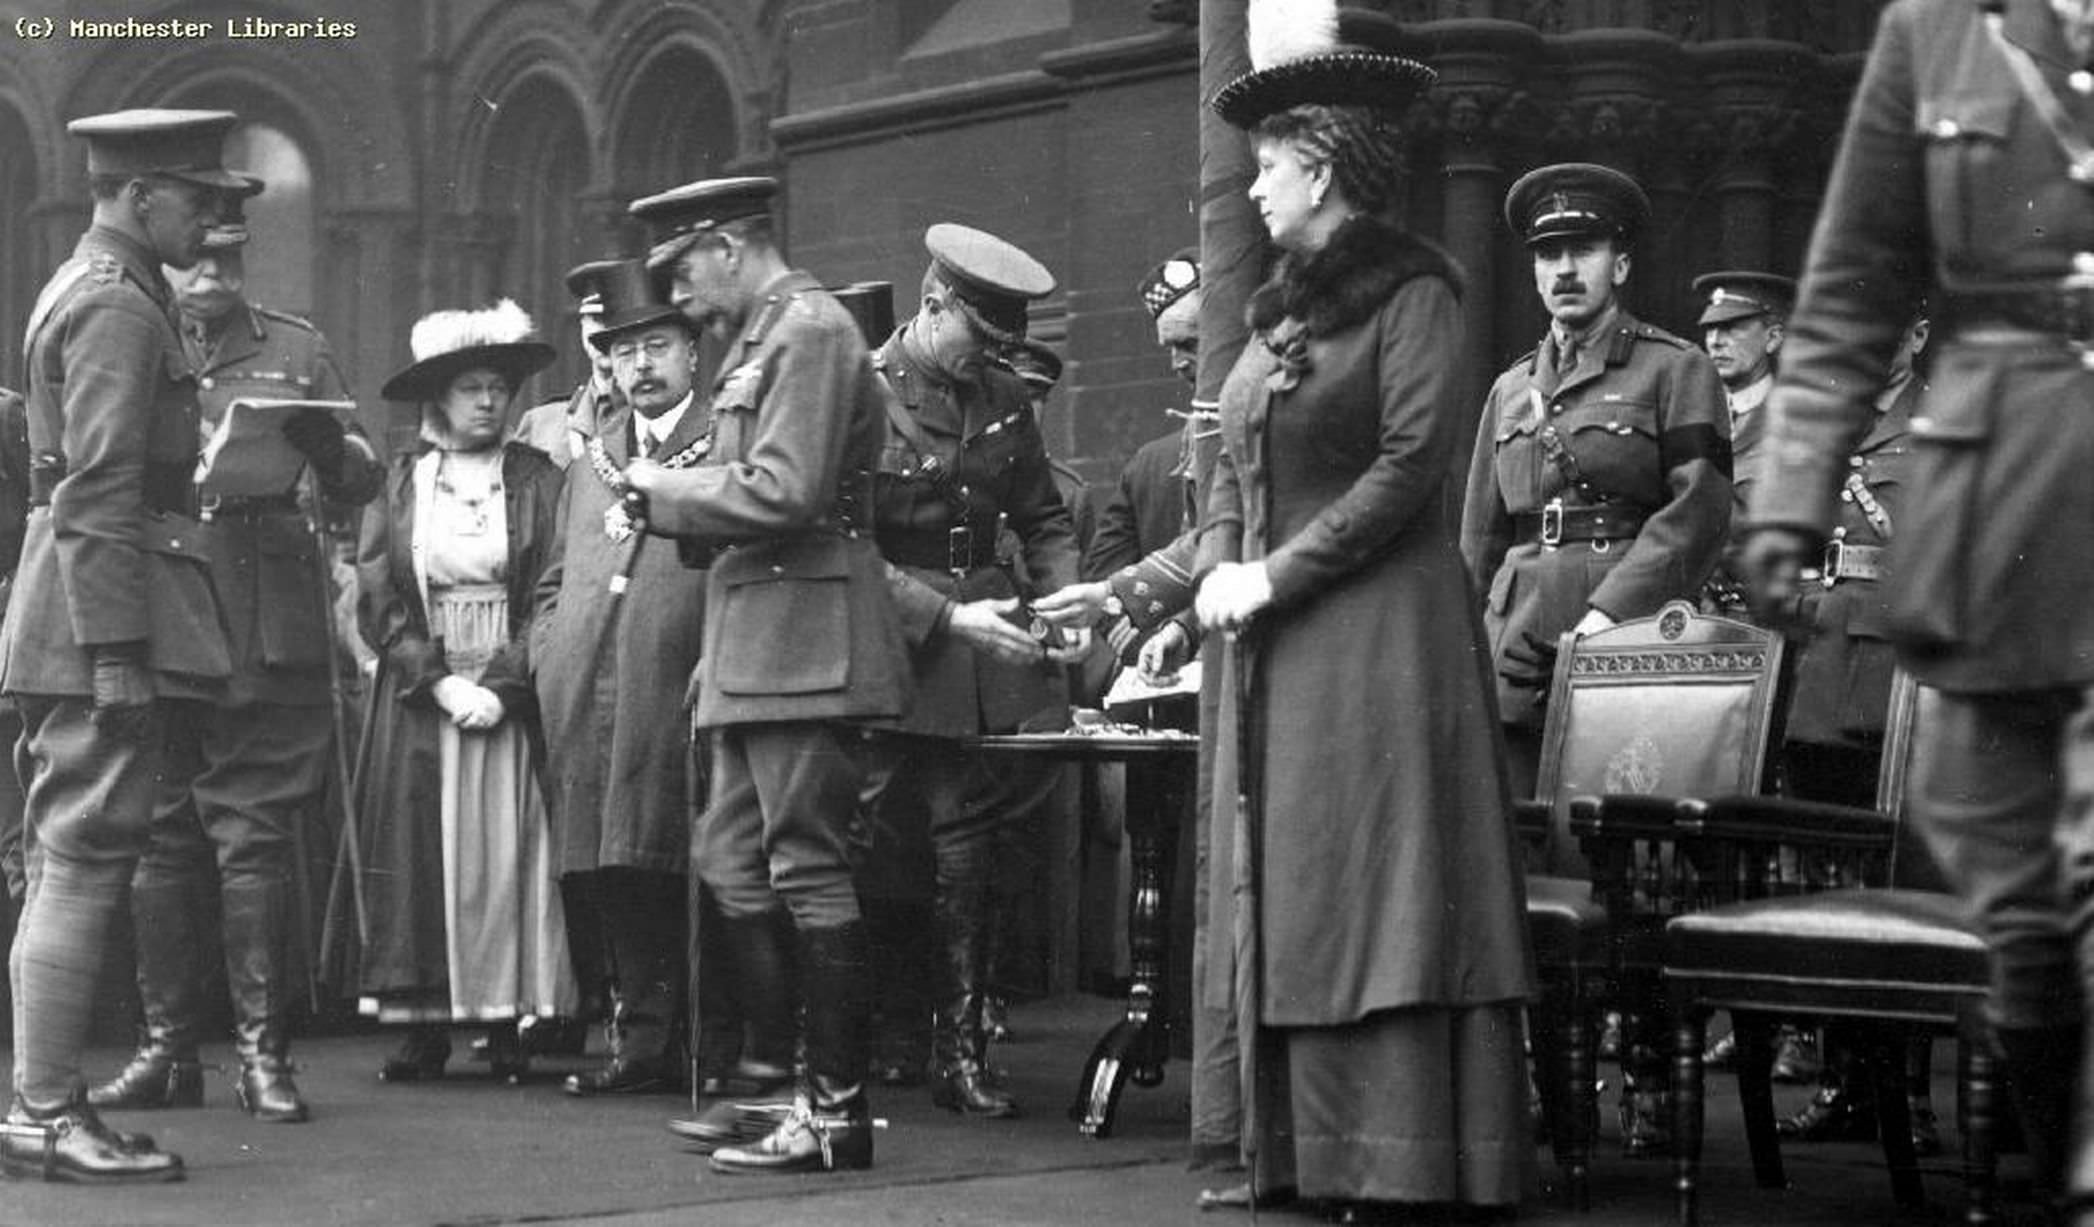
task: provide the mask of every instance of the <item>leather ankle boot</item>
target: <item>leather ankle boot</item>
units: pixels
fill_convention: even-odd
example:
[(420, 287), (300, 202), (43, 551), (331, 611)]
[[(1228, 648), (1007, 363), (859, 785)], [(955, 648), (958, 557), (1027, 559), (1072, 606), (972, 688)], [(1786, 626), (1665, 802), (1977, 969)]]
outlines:
[(994, 1086), (985, 1062), (986, 1041), (983, 1023), (988, 922), (981, 882), (941, 883), (937, 912), (943, 979), (933, 1024), (932, 1099), (937, 1106), (968, 1115), (1009, 1118), (1019, 1110), (1011, 1096)]
[(155, 1148), (149, 1138), (112, 1131), (85, 1102), (77, 1102), (49, 1112), (34, 1112), (18, 1102), (0, 1125), (0, 1172), (14, 1178), (85, 1184), (110, 1184), (176, 1181), (185, 1178), (181, 1157)]
[(380, 1080), (389, 1083), (437, 1080), (444, 1076), (447, 1062), (451, 1054), (451, 1045), (444, 1027), (432, 1025), (416, 1025), (409, 1030), (399, 1049), (382, 1063), (378, 1075)]
[(94, 1108), (137, 1109), (190, 1108), (202, 1106), (204, 1098), (203, 1070), (197, 1059), (200, 972), (194, 928), (193, 894), (187, 882), (164, 867), (142, 865), (132, 889), (137, 979), (144, 1018), (142, 1043), (128, 1064), (117, 1076), (88, 1090), (87, 1103)]
[(273, 1123), (300, 1123), (309, 1119), (309, 1109), (292, 1077), (286, 1014), (283, 947), (288, 909), (288, 883), (281, 879), (257, 877), (227, 881), (222, 889), (224, 937), (228, 983), (235, 1012), (234, 1043), (241, 1067), (235, 1089), (239, 1105), (256, 1119)]
[(712, 1152), (709, 1163), (713, 1170), (729, 1174), (759, 1174), (870, 1169), (873, 1160), (872, 1123), (865, 1097), (862, 1092), (835, 1106), (817, 1109), (805, 1095), (797, 1098), (783, 1121), (761, 1139), (746, 1146), (724, 1146)]

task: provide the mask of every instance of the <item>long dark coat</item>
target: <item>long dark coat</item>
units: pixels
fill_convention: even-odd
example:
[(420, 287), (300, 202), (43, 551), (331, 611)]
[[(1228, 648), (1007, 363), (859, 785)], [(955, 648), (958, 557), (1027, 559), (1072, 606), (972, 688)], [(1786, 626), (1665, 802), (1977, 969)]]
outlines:
[[(445, 983), (448, 977), (439, 803), (442, 794), (437, 729), (444, 717), (431, 690), (449, 671), (440, 642), (432, 639), (412, 551), (415, 498), (413, 474), (417, 453), (399, 455), (387, 475), (385, 499), (367, 507), (359, 553), (359, 622), (365, 638), (380, 657), (380, 670), (369, 713), (368, 747), (356, 785), (364, 875), (364, 901), (372, 922), (357, 981), (366, 992)], [(534, 592), (555, 536), (562, 473), (546, 456), (526, 445), (504, 444), (502, 477), (509, 534), (507, 580), (511, 641), (493, 657), (479, 681), (502, 699), (506, 720), (525, 720), (535, 729), (538, 713), (529, 680), (528, 636)]]
[[(1477, 611), (1440, 497), (1450, 455), (1466, 434), (1468, 417), (1452, 396), (1448, 356), (1461, 351), (1453, 268), (1440, 252), (1388, 225), (1356, 217), (1314, 258), (1287, 261), (1252, 302), (1259, 339), (1245, 349), (1222, 392), (1223, 450), (1201, 539), (1200, 570), (1228, 560), (1265, 560), (1275, 601), (1256, 621), (1256, 706), (1262, 744), (1262, 1022), (1283, 1027), (1347, 1024), (1389, 1007), (1478, 1005), (1520, 1000), (1531, 994), (1531, 963), (1498, 724)], [(1209, 932), (1232, 933), (1233, 823), (1217, 821)], [(1218, 808), (1235, 798), (1237, 706), (1232, 685), (1223, 685), (1214, 797)], [(1232, 943), (1215, 940), (1207, 990), (1211, 1005), (1225, 1008), (1234, 996)]]
[[(673, 543), (636, 534), (621, 543), (607, 539), (603, 515), (617, 502), (586, 447), (567, 469), (558, 545), (540, 580), (532, 656), (549, 755), (543, 771), (559, 869), (563, 874), (616, 866), (684, 874), (689, 842), (688, 720), (682, 706), (686, 681), (701, 652), (706, 571), (685, 566)], [(621, 405), (593, 434), (611, 467), (621, 471), (632, 457), (631, 410)], [(703, 403), (689, 406), (660, 454), (671, 458), (705, 436), (709, 414)], [(622, 595), (612, 593), (612, 580), (623, 574), (628, 585)]]
[[(2074, 272), (2077, 255), (2094, 249), (2094, 184), (2072, 181), (2065, 157), (1984, 29), (1982, 6), (1963, 0), (1901, 0), (1887, 8), (1853, 104), (1819, 219), (1771, 406), (1769, 461), (1751, 506), (1751, 522), (1825, 533), (1836, 523), (1847, 458), (1875, 422), (1872, 397), (1882, 385), (1899, 335), (1924, 301), (1937, 323), (1928, 385), (1911, 419), (1911, 475), (1888, 559), (1888, 624), (1905, 664), (1923, 683), (1954, 692), (1993, 692), (2085, 686), (2094, 679), (2094, 556), (2085, 531), (2094, 520), (2094, 373), (2063, 340), (2009, 345), (1966, 343), (1959, 335), (1967, 326), (2031, 326), (2002, 319), (1996, 296), (2055, 286)], [(2083, 134), (2094, 109), (2068, 82), (2080, 65), (2045, 0), (2007, 0), (2001, 34), (2030, 55)]]

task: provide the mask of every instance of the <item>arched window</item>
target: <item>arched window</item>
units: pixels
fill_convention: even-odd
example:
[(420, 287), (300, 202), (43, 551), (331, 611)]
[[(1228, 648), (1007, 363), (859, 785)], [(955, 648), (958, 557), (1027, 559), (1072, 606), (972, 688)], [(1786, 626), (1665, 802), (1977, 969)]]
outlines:
[(618, 183), (636, 193), (648, 193), (719, 173), (737, 150), (736, 112), (727, 85), (713, 60), (693, 48), (675, 45), (650, 58), (627, 93), (631, 100), (624, 114), (616, 150)]
[(264, 179), (265, 191), (246, 202), (245, 211), (254, 240), (246, 254), (247, 294), (251, 301), (307, 317), (314, 315), (317, 297), (314, 288), (318, 233), (311, 164), (298, 142), (283, 130), (264, 121), (241, 124), (228, 135), (223, 152), (225, 166)]
[(486, 144), (486, 164), (480, 200), (483, 211), (511, 218), (496, 291), (522, 303), (561, 356), (539, 384), (539, 395), (555, 394), (583, 379), (586, 361), (573, 327), (563, 275), (576, 264), (602, 256), (591, 241), (593, 227), (584, 224), (579, 202), (590, 176), (590, 148), (581, 115), (569, 92), (542, 75), (524, 81), (501, 100)]

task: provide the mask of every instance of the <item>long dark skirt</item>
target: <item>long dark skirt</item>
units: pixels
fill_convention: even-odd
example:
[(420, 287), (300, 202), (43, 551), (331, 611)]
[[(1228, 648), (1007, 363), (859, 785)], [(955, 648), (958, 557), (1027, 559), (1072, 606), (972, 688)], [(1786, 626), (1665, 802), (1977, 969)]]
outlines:
[(1303, 1198), (1344, 1201), (1513, 1207), (1528, 1186), (1535, 1150), (1529, 1119), (1523, 1050), (1523, 1008), (1513, 1003), (1457, 1009), (1414, 1007), (1373, 1012), (1355, 1025), (1260, 1029), (1258, 1106), (1260, 1186), (1267, 1188), (1294, 1186)]

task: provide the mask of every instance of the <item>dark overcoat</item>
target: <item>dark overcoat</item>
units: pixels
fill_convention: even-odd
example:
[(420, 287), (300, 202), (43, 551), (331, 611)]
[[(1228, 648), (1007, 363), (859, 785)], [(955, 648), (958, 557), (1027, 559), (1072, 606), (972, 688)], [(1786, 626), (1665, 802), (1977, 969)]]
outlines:
[[(434, 702), (433, 685), (450, 673), (441, 641), (432, 637), (420, 579), (425, 567), (413, 556), (416, 451), (401, 454), (387, 472), (385, 500), (367, 506), (359, 548), (359, 625), (380, 660), (356, 786), (364, 902), (373, 923), (355, 980), (368, 993), (447, 982), (447, 967), (438, 726), (448, 719)], [(508, 528), (506, 578), (510, 640), (489, 662), (479, 682), (500, 696), (507, 721), (524, 721), (535, 739), (537, 711), (529, 680), (528, 635), (535, 589), (555, 539), (562, 474), (549, 458), (526, 445), (504, 444), (501, 475)]]
[(91, 648), (97, 644), (144, 643), (158, 693), (167, 697), (212, 697), (231, 670), (223, 618), (210, 578), (207, 551), (193, 508), (193, 472), (200, 441), (196, 377), (181, 342), (171, 291), (153, 254), (129, 236), (95, 225), (40, 293), (29, 328), (27, 407), (32, 470), (53, 486), (33, 498), (17, 576), (0, 636), (0, 691), (48, 695), (91, 695)]
[[(1911, 478), (1889, 557), (1889, 624), (1905, 663), (1922, 682), (1955, 692), (1997, 692), (2087, 685), (2094, 674), (2094, 556), (2086, 531), (2094, 512), (2094, 370), (2062, 339), (2001, 304), (2056, 286), (2094, 251), (2094, 183), (2072, 181), (2062, 152), (1983, 26), (1982, 6), (1969, 0), (1901, 0), (1887, 8), (1853, 104), (1813, 239), (1773, 401), (1769, 458), (1751, 509), (1752, 522), (1826, 533), (1835, 522), (1846, 459), (1874, 424), (1873, 403), (1901, 334), (1925, 298), (1935, 324), (1929, 383), (1911, 420)], [(2094, 101), (2072, 89), (2068, 77), (2080, 67), (2045, 0), (2006, 0), (2002, 34), (2028, 53), (2083, 135), (2094, 120)], [(1987, 339), (2020, 331), (2021, 344)]]
[[(219, 701), (225, 705), (268, 704), (323, 706), (332, 700), (328, 672), (335, 662), (331, 602), (323, 603), (319, 544), (304, 512), (294, 507), (260, 514), (210, 515), (205, 531), (215, 587), (223, 607), (234, 670)], [(293, 315), (240, 303), (214, 334), (187, 329), (184, 340), (199, 376), (199, 400), (206, 429), (217, 425), (233, 401), (243, 399), (349, 400), (352, 396), (323, 335), (310, 323)], [(351, 423), (341, 468), (319, 478), (326, 503), (350, 515), (377, 495), (386, 472), (360, 426)]]
[[(1610, 326), (1582, 351), (1570, 370), (1558, 372), (1549, 360), (1553, 344), (1521, 358), (1497, 378), (1486, 400), (1470, 465), (1461, 536), (1464, 559), (1485, 593), (1485, 630), (1497, 663), (1531, 636), (1551, 645), (1593, 608), (1619, 621), (1650, 615), (1670, 599), (1694, 599), (1726, 543), (1732, 513), (1728, 409), (1721, 380), (1709, 358), (1694, 345), (1617, 310)], [(1649, 516), (1631, 541), (1572, 541), (1553, 548), (1516, 532), (1521, 518), (1537, 516), (1553, 498), (1575, 507), (1595, 500), (1573, 488), (1564, 462), (1551, 459), (1544, 431), (1551, 427), (1579, 473), (1604, 499)], [(1506, 722), (1540, 727), (1540, 691), (1513, 686), (1500, 676), (1497, 695)]]
[(714, 551), (706, 592), (705, 654), (698, 667), (695, 723), (701, 727), (780, 721), (837, 720), (890, 722), (904, 713), (910, 688), (906, 650), (884, 563), (867, 529), (873, 472), (885, 431), (883, 389), (852, 316), (808, 274), (792, 270), (767, 285), (724, 361), (709, 398), (717, 418), (715, 447), (698, 467), (670, 472), (649, 504), (649, 530), (686, 539), (699, 551)]
[[(686, 871), (690, 824), (689, 725), (683, 706), (685, 681), (701, 656), (706, 571), (684, 565), (673, 543), (639, 533), (617, 542), (607, 536), (605, 514), (619, 501), (597, 466), (597, 450), (612, 473), (622, 470), (633, 456), (632, 410), (621, 405), (608, 419), (584, 432), (582, 448), (567, 470), (557, 546), (540, 580), (532, 657), (549, 755), (543, 771), (560, 873), (575, 873), (616, 866), (680, 874)], [(703, 403), (693, 403), (659, 453), (672, 460), (703, 443), (710, 417)]]
[[(898, 331), (874, 358), (896, 400), (896, 408), (914, 421), (927, 450), (888, 419), (876, 478), (873, 526), (884, 555), (897, 571), (896, 598), (911, 645), (916, 694), (901, 731), (946, 737), (1010, 731), (1038, 712), (1067, 702), (1062, 666), (1004, 664), (943, 631), (948, 603), (1019, 596), (1018, 566), (1035, 594), (1051, 592), (1076, 581), (1080, 556), (1073, 520), (1065, 504), (1023, 385), (1009, 372), (989, 366), (976, 381), (958, 382), (937, 376), (911, 358)], [(978, 548), (977, 563), (960, 577), (944, 564), (952, 529), (964, 525)], [(1004, 530), (1016, 541), (1016, 559), (995, 560)]]
[[(1314, 257), (1288, 259), (1251, 302), (1257, 336), (1231, 372), (1222, 395), (1223, 448), (1201, 537), (1200, 571), (1227, 560), (1264, 561), (1274, 601), (1254, 622), (1256, 742), (1260, 745), (1262, 1022), (1282, 1026), (1346, 1025), (1376, 1010), (1410, 1006), (1466, 1006), (1522, 1000), (1532, 990), (1531, 962), (1499, 730), (1474, 597), (1441, 507), (1447, 462), (1467, 433), (1468, 416), (1453, 398), (1451, 356), (1462, 351), (1453, 266), (1438, 250), (1386, 224), (1354, 217)], [(1235, 824), (1217, 820), (1212, 856), (1210, 1004), (1226, 1008), (1234, 992), (1231, 934)], [(1236, 795), (1238, 705), (1232, 684), (1223, 686), (1214, 793), (1218, 806)]]

